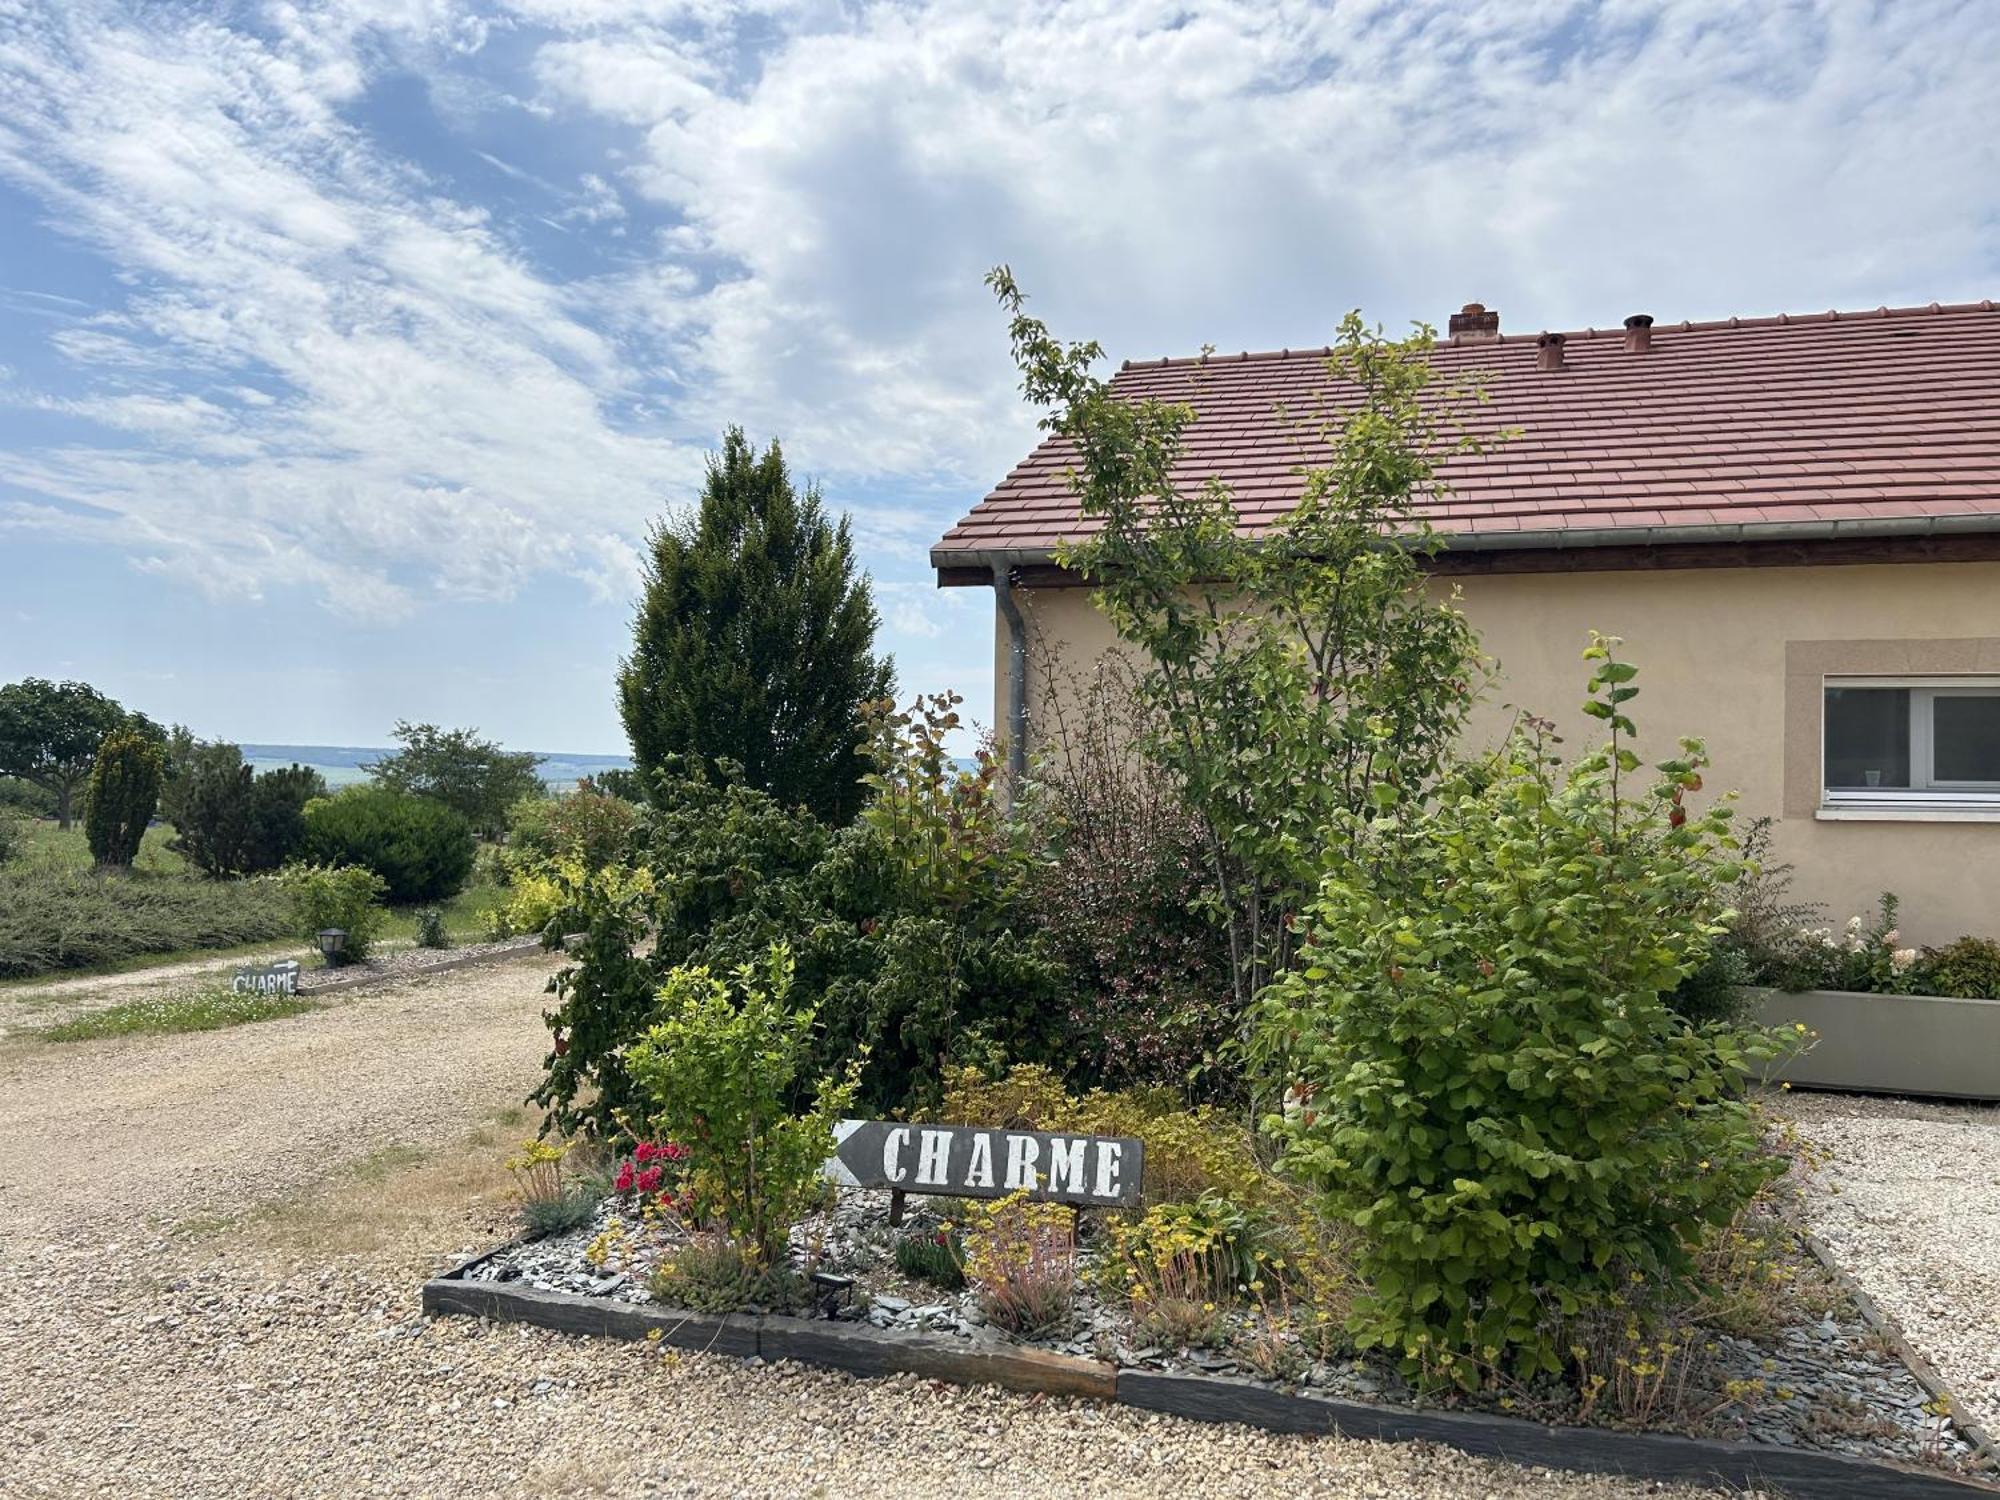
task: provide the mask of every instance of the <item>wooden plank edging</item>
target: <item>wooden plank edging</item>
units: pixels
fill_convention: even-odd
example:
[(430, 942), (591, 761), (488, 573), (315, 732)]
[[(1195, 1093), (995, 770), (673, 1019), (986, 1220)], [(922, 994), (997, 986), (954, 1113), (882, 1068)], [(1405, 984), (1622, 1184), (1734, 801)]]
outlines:
[(537, 1289), (514, 1282), (472, 1282), (464, 1273), (508, 1247), (502, 1245), (423, 1283), (423, 1312), (520, 1322), (568, 1333), (637, 1340), (653, 1335), (672, 1348), (796, 1362), (867, 1376), (906, 1372), (959, 1384), (997, 1384), (1031, 1392), (1088, 1397), (1201, 1421), (1242, 1423), (1272, 1431), (1393, 1441), (1426, 1441), (1519, 1464), (1645, 1479), (1739, 1486), (1778, 1486), (1818, 1500), (1957, 1500), (2000, 1494), (2000, 1488), (1973, 1478), (1842, 1455), (1776, 1446), (1601, 1428), (1554, 1427), (1496, 1414), (1405, 1407), (1286, 1392), (1227, 1377), (1157, 1374), (1011, 1345), (976, 1345), (959, 1338), (776, 1315), (712, 1315)]
[(1926, 1392), (1943, 1405), (1956, 1429), (1977, 1451), (1985, 1468), (2000, 1468), (2000, 1450), (1987, 1430), (1965, 1418), (1963, 1405), (1940, 1376), (1900, 1329), (1835, 1259), (1826, 1245), (1815, 1234), (1805, 1233), (1800, 1236), (1806, 1248), (1834, 1280), (1837, 1286), (1854, 1302), (1865, 1323), (1886, 1342)]

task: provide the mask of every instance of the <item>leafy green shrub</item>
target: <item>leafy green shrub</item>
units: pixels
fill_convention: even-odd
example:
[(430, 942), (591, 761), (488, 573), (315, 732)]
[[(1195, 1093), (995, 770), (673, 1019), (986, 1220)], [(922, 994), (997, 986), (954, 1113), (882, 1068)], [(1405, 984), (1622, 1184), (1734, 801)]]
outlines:
[(2000, 942), (1985, 938), (1963, 937), (1940, 949), (1928, 950), (1920, 956), (1909, 986), (1912, 992), (1959, 998), (2000, 999)]
[(54, 792), (35, 783), (16, 776), (0, 775), (0, 808), (10, 809), (19, 814), (34, 818), (54, 818), (58, 813), (58, 798)]
[(649, 1286), (656, 1298), (664, 1303), (700, 1312), (721, 1313), (753, 1309), (781, 1314), (802, 1311), (811, 1301), (811, 1289), (805, 1278), (785, 1264), (772, 1262), (762, 1252), (723, 1233), (696, 1233), (689, 1243), (656, 1267)]
[(362, 866), (382, 877), (390, 903), (445, 900), (462, 888), (472, 868), (475, 843), (471, 826), (461, 815), (441, 803), (384, 787), (361, 785), (307, 804), (304, 810), (305, 834), (301, 858), (312, 864)]
[(0, 804), (0, 865), (4, 865), (20, 851), (24, 844), (23, 819), (6, 806)]
[(86, 835), (94, 860), (101, 866), (120, 868), (131, 866), (158, 802), (163, 762), (159, 741), (142, 733), (122, 729), (107, 736), (99, 747), (90, 777), (86, 817)]
[(1781, 1167), (1758, 1150), (1759, 1132), (1741, 1088), (1754, 1061), (1776, 1055), (1775, 1042), (1748, 1031), (1687, 1027), (1664, 1003), (1722, 932), (1720, 890), (1733, 878), (1727, 806), (1691, 814), (1683, 799), (1701, 786), (1702, 750), (1689, 740), (1643, 799), (1630, 796), (1633, 675), (1602, 638), (1585, 654), (1597, 664), (1586, 711), (1610, 725), (1609, 743), (1562, 773), (1538, 721), (1519, 729), (1496, 758), (1444, 783), (1431, 803), (1372, 820), (1359, 853), (1336, 859), (1311, 914), (1301, 970), (1270, 989), (1256, 1011), (1255, 1054), (1267, 1080), (1285, 1091), (1286, 1110), (1269, 1122), (1285, 1144), (1280, 1170), (1322, 1191), (1332, 1212), (1360, 1228), (1361, 1291), (1348, 1322), (1358, 1344), (1400, 1353), (1412, 1373), (1476, 1383), (1482, 1364), (1556, 1374), (1564, 1363), (1553, 1319), (1605, 1306), (1634, 1275), (1665, 1286), (1685, 1279), (1702, 1226), (1727, 1224)]
[(0, 978), (26, 977), (72, 968), (113, 963), (149, 954), (230, 946), (285, 937), (294, 930), (290, 902), (276, 882), (260, 879), (222, 886), (202, 880), (168, 876), (101, 874), (48, 861), (19, 860), (0, 869)]
[(1258, 1162), (1248, 1127), (1241, 1118), (1204, 1105), (1189, 1109), (1171, 1088), (1144, 1088), (1072, 1096), (1052, 1071), (1025, 1064), (992, 1081), (971, 1067), (948, 1073), (939, 1120), (949, 1123), (1137, 1137), (1146, 1145), (1142, 1201), (1148, 1204), (1184, 1202), (1210, 1197), (1250, 1208), (1264, 1202), (1274, 1186)]
[[(629, 1094), (624, 1049), (644, 1026), (657, 990), (674, 969), (698, 965), (718, 974), (761, 962), (773, 943), (788, 944), (802, 994), (811, 996), (819, 1020), (810, 1075), (838, 1073), (865, 1056), (860, 1088), (872, 1109), (934, 1101), (948, 1064), (1062, 1057), (1064, 977), (1026, 916), (1026, 871), (1034, 859), (1020, 828), (1001, 817), (990, 757), (974, 773), (959, 772), (942, 746), (957, 721), (950, 700), (929, 700), (907, 716), (874, 706), (875, 801), (860, 821), (835, 835), (810, 815), (739, 783), (666, 773), (656, 777), (644, 891), (588, 881), (567, 883), (568, 902), (553, 919), (566, 933), (583, 934), (574, 963), (551, 982), (560, 1003), (546, 1015), (556, 1041), (536, 1100), (550, 1110), (554, 1128), (612, 1130)], [(651, 926), (654, 943), (643, 960), (631, 954)]]
[(899, 1238), (895, 1246), (895, 1261), (901, 1273), (912, 1280), (928, 1283), (950, 1291), (961, 1290), (966, 1282), (964, 1252), (952, 1226), (914, 1230)]
[(417, 946), (429, 949), (446, 949), (452, 945), (446, 928), (444, 913), (440, 908), (433, 906), (420, 909), (416, 914), (416, 925), (415, 940)]
[(782, 1258), (790, 1225), (827, 1194), (820, 1167), (833, 1150), (833, 1127), (854, 1097), (854, 1081), (822, 1078), (810, 1109), (794, 1115), (787, 1107), (805, 1078), (815, 1016), (811, 1005), (791, 1007), (793, 967), (789, 952), (776, 945), (759, 968), (745, 965), (735, 973), (733, 987), (700, 968), (674, 970), (659, 994), (659, 1018), (630, 1050), (629, 1071), (645, 1102), (644, 1136), (673, 1141), (687, 1148), (686, 1168), (696, 1212), (704, 1223), (718, 1224), (747, 1249), (774, 1265)]
[(293, 926), (296, 935), (312, 941), (321, 930), (337, 928), (347, 932), (342, 961), (365, 959), (380, 928), (384, 914), (379, 904), (387, 887), (377, 874), (365, 868), (309, 865), (293, 865), (278, 878), (291, 901)]
[(523, 798), (512, 805), (507, 816), (509, 850), (517, 859), (548, 860), (563, 857), (575, 858), (591, 868), (623, 862), (628, 857), (639, 810), (630, 802), (580, 786), (564, 796)]

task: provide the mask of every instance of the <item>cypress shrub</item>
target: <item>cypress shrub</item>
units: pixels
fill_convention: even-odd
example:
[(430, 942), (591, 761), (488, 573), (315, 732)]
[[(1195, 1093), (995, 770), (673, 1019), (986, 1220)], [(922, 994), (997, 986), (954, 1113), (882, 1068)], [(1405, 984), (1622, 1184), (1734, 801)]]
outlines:
[(444, 900), (461, 890), (471, 872), (475, 853), (474, 831), (464, 817), (441, 803), (378, 786), (357, 786), (307, 804), (303, 812), (304, 832), (301, 855), (307, 862), (331, 866), (361, 866), (380, 876), (387, 889), (387, 899), (395, 904)]
[(85, 832), (92, 855), (99, 867), (129, 867), (136, 857), (159, 798), (163, 759), (159, 744), (139, 732), (126, 730), (110, 734), (100, 747), (90, 776)]

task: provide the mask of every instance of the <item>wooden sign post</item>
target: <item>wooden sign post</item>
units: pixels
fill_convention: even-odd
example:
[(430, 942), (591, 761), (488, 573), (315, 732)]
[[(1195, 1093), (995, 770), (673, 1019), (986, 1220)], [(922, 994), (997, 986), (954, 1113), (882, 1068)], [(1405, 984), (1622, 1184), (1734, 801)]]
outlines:
[(900, 1223), (906, 1193), (991, 1199), (1025, 1190), (1030, 1198), (1085, 1207), (1129, 1207), (1140, 1201), (1144, 1144), (1135, 1138), (847, 1119), (835, 1127), (836, 1155), (826, 1163), (826, 1176), (841, 1185), (892, 1190), (890, 1223)]

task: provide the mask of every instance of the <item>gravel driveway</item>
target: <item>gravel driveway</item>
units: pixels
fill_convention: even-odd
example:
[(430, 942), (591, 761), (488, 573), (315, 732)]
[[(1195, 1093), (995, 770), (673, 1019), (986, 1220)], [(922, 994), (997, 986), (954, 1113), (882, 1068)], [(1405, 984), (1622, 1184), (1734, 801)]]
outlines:
[(2000, 1286), (2000, 1110), (1984, 1105), (1952, 1105), (1793, 1091), (1784, 1106), (1806, 1138), (1825, 1152), (1824, 1186), (1808, 1200), (1814, 1227), (1840, 1262), (1936, 1368), (1973, 1420), (1992, 1433), (2000, 1430)]
[(15, 1496), (426, 1496), (687, 1495), (953, 1496), (1130, 1495), (1425, 1497), (1693, 1497), (1700, 1492), (1497, 1465), (1436, 1448), (1273, 1436), (1083, 1403), (775, 1367), (417, 1315), (418, 1280), (450, 1258), (500, 1236), (509, 1221), (494, 1163), (506, 1136), (494, 1122), (532, 1083), (546, 1040), (537, 1016), (547, 961), (539, 958), (380, 989), (298, 1017), (207, 1034), (65, 1046), (0, 1044), (0, 1495)]

